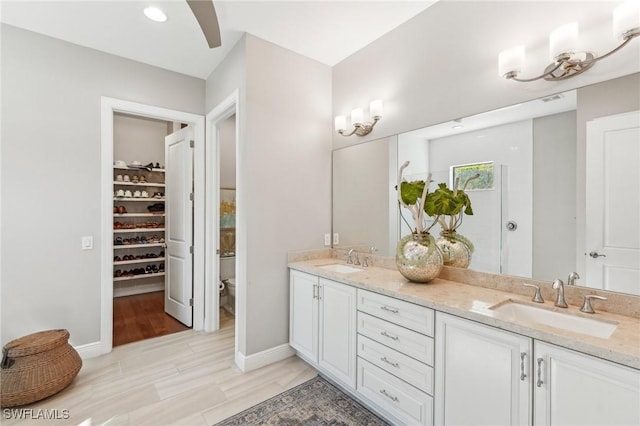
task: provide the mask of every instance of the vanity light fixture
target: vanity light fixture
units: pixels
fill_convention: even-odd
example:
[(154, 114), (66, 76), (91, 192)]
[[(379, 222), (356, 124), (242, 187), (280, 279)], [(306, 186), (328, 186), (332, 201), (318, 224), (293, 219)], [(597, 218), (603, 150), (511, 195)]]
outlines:
[(351, 123), (354, 127), (352, 131), (346, 134), (347, 127), (346, 120), (346, 116), (343, 115), (335, 117), (335, 131), (346, 137), (355, 134), (358, 136), (364, 136), (369, 134), (380, 119), (382, 118), (383, 106), (382, 100), (375, 100), (369, 103), (369, 116), (374, 120), (371, 122), (364, 122), (364, 113), (362, 108), (357, 108), (351, 111)]
[(155, 22), (166, 22), (167, 20), (167, 16), (162, 10), (158, 8), (153, 6), (150, 6), (145, 8), (143, 12), (147, 18)]
[(613, 13), (613, 26), (614, 36), (622, 40), (621, 44), (604, 55), (598, 56), (592, 52), (580, 50), (578, 46), (578, 22), (563, 25), (550, 33), (549, 44), (552, 63), (546, 67), (541, 75), (531, 78), (518, 78), (524, 66), (525, 58), (525, 46), (519, 46), (502, 51), (499, 55), (498, 60), (499, 76), (520, 82), (529, 82), (541, 79), (549, 81), (557, 81), (567, 79), (578, 75), (592, 67), (596, 62), (613, 54), (629, 43), (634, 38), (640, 35), (640, 0), (630, 0), (618, 6)]

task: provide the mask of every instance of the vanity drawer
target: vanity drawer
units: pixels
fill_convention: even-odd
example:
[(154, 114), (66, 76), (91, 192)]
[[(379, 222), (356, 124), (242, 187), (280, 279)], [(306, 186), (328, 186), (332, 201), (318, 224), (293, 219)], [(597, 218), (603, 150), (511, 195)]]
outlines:
[(410, 329), (430, 336), (434, 336), (434, 311), (428, 308), (386, 296), (364, 290), (358, 289), (358, 310), (362, 311)]
[(359, 393), (403, 424), (410, 425), (433, 425), (433, 398), (363, 359), (358, 357), (357, 389)]
[(362, 358), (429, 394), (433, 396), (433, 381), (434, 373), (433, 368), (410, 357), (396, 351), (373, 340), (362, 335), (358, 335), (358, 346), (357, 355)]
[(358, 312), (357, 316), (358, 322), (358, 333), (424, 363), (433, 366), (434, 354), (434, 344), (433, 339), (421, 334), (362, 312)]

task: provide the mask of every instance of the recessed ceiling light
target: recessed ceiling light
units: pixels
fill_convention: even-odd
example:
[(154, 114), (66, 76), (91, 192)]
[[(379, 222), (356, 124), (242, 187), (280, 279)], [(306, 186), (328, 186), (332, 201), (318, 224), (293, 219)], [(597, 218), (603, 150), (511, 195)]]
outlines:
[(167, 21), (167, 16), (163, 11), (156, 7), (150, 6), (146, 8), (145, 7), (144, 12), (145, 16), (151, 20), (157, 22), (163, 22)]

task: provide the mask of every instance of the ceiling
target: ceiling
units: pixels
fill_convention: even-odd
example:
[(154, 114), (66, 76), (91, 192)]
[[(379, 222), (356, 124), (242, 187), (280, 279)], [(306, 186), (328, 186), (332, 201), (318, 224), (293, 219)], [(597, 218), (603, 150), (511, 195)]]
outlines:
[[(334, 65), (421, 12), (437, 1), (402, 0), (388, 1), (308, 1), (302, 0), (272, 1), (214, 0), (221, 30), (222, 48), (209, 49), (197, 23), (185, 0), (156, 1), (150, 0), (116, 1), (55, 1), (1, 0), (0, 19), (4, 23), (130, 59), (204, 79), (213, 71), (244, 33), (248, 33), (330, 66)], [(166, 23), (158, 23), (148, 20), (141, 11), (149, 5), (159, 6), (169, 16)]]

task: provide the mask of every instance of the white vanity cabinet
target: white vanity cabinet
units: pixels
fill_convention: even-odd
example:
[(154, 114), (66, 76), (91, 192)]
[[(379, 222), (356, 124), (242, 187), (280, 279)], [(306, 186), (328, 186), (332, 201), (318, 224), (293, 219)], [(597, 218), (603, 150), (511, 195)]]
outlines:
[(640, 425), (640, 371), (587, 355), (546, 343), (535, 341), (534, 369), (533, 374), (535, 404), (534, 421), (535, 426), (584, 425)]
[(532, 421), (531, 404), (531, 386), (530, 357), (532, 353), (532, 339), (446, 314), (437, 311), (436, 322), (435, 425), (530, 425)]
[(299, 355), (347, 387), (355, 390), (356, 380), (356, 288), (298, 271), (291, 271), (290, 278), (290, 346), (297, 350)]
[(581, 353), (461, 318), (438, 312), (436, 318), (435, 424), (442, 425), (521, 425), (550, 426), (581, 425), (640, 425), (640, 371)]
[(424, 307), (364, 290), (358, 289), (358, 361), (357, 392), (395, 424), (420, 425), (432, 425), (433, 421), (434, 327), (434, 311)]

